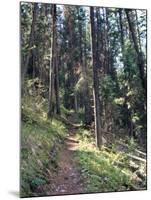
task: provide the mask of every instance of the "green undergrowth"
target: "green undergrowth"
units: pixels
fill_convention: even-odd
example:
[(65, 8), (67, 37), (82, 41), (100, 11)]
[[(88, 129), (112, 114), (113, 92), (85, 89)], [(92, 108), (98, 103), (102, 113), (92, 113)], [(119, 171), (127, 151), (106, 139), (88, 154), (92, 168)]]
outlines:
[[(21, 197), (33, 196), (37, 196), (40, 192), (39, 188), (44, 185), (48, 183), (50, 178), (51, 174), (55, 173), (57, 169), (57, 153), (61, 147), (67, 132), (65, 125), (56, 119), (51, 120), (47, 118), (47, 114), (45, 111), (46, 104), (45, 99), (40, 98), (42, 96), (33, 97), (32, 95), (22, 99), (22, 112), (21, 135), (21, 192)], [(42, 99), (39, 101), (44, 103), (38, 104), (38, 98)], [(37, 104), (33, 103), (36, 102)]]
[(67, 109), (62, 105), (61, 106), (61, 115), (73, 123), (77, 125), (82, 126), (84, 125), (85, 118), (84, 115), (84, 111), (83, 109), (79, 109), (78, 112), (76, 112), (72, 109), (69, 110)]
[[(82, 176), (81, 180), (83, 181), (84, 188), (86, 193), (101, 192), (123, 191), (129, 190), (133, 190), (133, 185), (135, 185), (136, 181), (131, 170), (128, 168), (127, 161), (127, 157), (122, 153), (116, 150), (115, 145), (109, 151), (104, 147), (103, 146), (101, 150), (99, 150), (95, 147), (95, 143), (94, 139), (89, 135), (91, 135), (89, 131), (83, 129), (79, 129), (76, 136), (79, 141), (79, 148), (76, 153), (76, 161), (78, 162), (81, 172)], [(122, 162), (124, 166), (120, 167), (115, 163)]]

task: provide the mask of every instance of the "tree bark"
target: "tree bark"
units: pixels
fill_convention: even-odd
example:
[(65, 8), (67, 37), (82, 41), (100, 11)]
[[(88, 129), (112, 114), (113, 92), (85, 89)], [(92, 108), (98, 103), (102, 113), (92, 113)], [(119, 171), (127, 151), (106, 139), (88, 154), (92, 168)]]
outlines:
[(99, 89), (98, 72), (97, 54), (96, 50), (97, 48), (96, 41), (96, 32), (95, 28), (94, 13), (94, 8), (92, 7), (90, 7), (90, 14), (91, 26), (92, 48), (92, 56), (93, 74), (93, 88), (94, 104), (94, 108), (95, 126), (96, 144), (97, 147), (100, 148), (102, 144), (102, 140), (101, 125), (100, 111), (99, 96)]
[[(58, 63), (58, 59), (60, 58), (56, 57), (55, 66), (55, 89), (56, 103), (56, 113), (59, 114), (61, 113), (60, 108), (60, 104), (59, 89), (59, 76)], [(57, 53), (57, 48), (56, 51)]]
[[(90, 96), (89, 91), (89, 87), (87, 77), (87, 68), (86, 51), (86, 30), (85, 32), (82, 28), (82, 21), (80, 19), (80, 12), (78, 12), (78, 21), (79, 27), (78, 25), (79, 33), (80, 38), (79, 36), (80, 55), (80, 63), (82, 72), (82, 76), (83, 76), (85, 82), (85, 86), (82, 96), (84, 105), (85, 113), (85, 123), (86, 125), (90, 125), (92, 120), (91, 115), (92, 114), (91, 111)], [(84, 47), (82, 49), (82, 43), (84, 43)], [(82, 38), (84, 38), (83, 42), (82, 39)]]
[(56, 54), (56, 5), (54, 5), (56, 4), (52, 5), (52, 29), (51, 42), (51, 46), (50, 61), (49, 78), (49, 91), (48, 108), (48, 117), (51, 118), (52, 118), (54, 113), (55, 107), (55, 93), (54, 86), (55, 82), (54, 84), (55, 78), (55, 70)]
[[(87, 72), (88, 74), (87, 70), (87, 66), (86, 51), (86, 46), (84, 48), (84, 58), (83, 69), (84, 67), (83, 71), (85, 80), (85, 89), (84, 96), (85, 100), (84, 104), (85, 108), (85, 123), (86, 125), (90, 125), (92, 121), (92, 113), (93, 111), (91, 106), (90, 95), (89, 84), (87, 78)], [(86, 41), (85, 40), (85, 45), (86, 45)]]

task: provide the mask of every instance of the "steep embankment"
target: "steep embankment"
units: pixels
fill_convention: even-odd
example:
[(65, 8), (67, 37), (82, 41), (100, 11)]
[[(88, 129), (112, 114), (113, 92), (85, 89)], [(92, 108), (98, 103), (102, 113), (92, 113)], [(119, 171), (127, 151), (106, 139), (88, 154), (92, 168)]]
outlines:
[(29, 96), (22, 98), (22, 112), (21, 135), (21, 169), (20, 173), (21, 177), (21, 197), (33, 196), (37, 196), (43, 194), (43, 191), (40, 190), (41, 186), (50, 183), (49, 175), (56, 173), (58, 164), (57, 161), (58, 157), (58, 153), (64, 141), (64, 139), (67, 133), (67, 129), (63, 123), (56, 119), (51, 120), (47, 119), (46, 107), (46, 103), (45, 99), (40, 96), (27, 95)]

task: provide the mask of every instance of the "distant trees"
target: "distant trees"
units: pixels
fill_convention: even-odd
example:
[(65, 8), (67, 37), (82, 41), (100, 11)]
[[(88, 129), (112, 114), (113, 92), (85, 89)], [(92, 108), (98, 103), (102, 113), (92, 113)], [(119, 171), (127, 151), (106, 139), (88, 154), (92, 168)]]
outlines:
[[(22, 77), (21, 76), (22, 80), (22, 84), (23, 84), (24, 80), (25, 77), (29, 66), (30, 57), (32, 59), (34, 59), (35, 53), (35, 45), (34, 47), (35, 41), (35, 27), (37, 15), (37, 6), (38, 6), (36, 2), (31, 9), (32, 9), (32, 18), (30, 33), (28, 41), (28, 51), (26, 57), (27, 58), (23, 58), (22, 56), (22, 62), (23, 68), (20, 69), (22, 69), (21, 73)], [(33, 72), (33, 69), (32, 70)]]
[(97, 146), (101, 148), (103, 135), (107, 132), (111, 134), (126, 134), (139, 140), (145, 142), (146, 138), (146, 103), (147, 77), (146, 73), (147, 69), (146, 62), (146, 10), (137, 10), (113, 8), (91, 7), (62, 5), (35, 3), (21, 3), (21, 58), (22, 88), (25, 92), (26, 85), (28, 80), (32, 80), (34, 85), (44, 84), (45, 92), (37, 92), (47, 100), (48, 108), (48, 117), (52, 117), (56, 114), (60, 114), (66, 109), (76, 112), (84, 126), (95, 129), (96, 143)]

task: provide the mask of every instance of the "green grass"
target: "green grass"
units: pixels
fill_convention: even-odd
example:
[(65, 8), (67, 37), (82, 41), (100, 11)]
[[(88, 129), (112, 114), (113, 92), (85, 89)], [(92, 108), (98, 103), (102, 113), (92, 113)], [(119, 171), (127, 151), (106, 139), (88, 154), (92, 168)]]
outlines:
[[(108, 152), (105, 147), (100, 150), (98, 150), (95, 146), (95, 142), (93, 138), (88, 130), (80, 129), (76, 136), (79, 141), (80, 141), (79, 146), (79, 148), (76, 153), (76, 160), (78, 163), (81, 170), (82, 176), (81, 180), (82, 180), (84, 184), (84, 188), (85, 192), (91, 193), (96, 192), (101, 192), (122, 191), (131, 190), (131, 185), (134, 184), (134, 180), (132, 179), (133, 175), (131, 171), (129, 170), (127, 165), (126, 162), (126, 158), (124, 154), (120, 153), (113, 148), (114, 149)], [(114, 164), (114, 163), (120, 161), (124, 162), (124, 167), (120, 167)]]
[[(57, 154), (67, 132), (65, 125), (59, 121), (55, 119), (51, 120), (47, 119), (47, 114), (45, 111), (46, 103), (43, 98), (43, 104), (39, 105), (33, 103), (39, 101), (31, 96), (22, 99), (22, 114), (21, 135), (21, 197), (35, 196), (39, 193), (38, 188), (43, 185), (47, 184), (50, 180), (48, 174), (55, 173), (57, 168)], [(50, 151), (53, 150), (56, 152), (55, 155)]]

